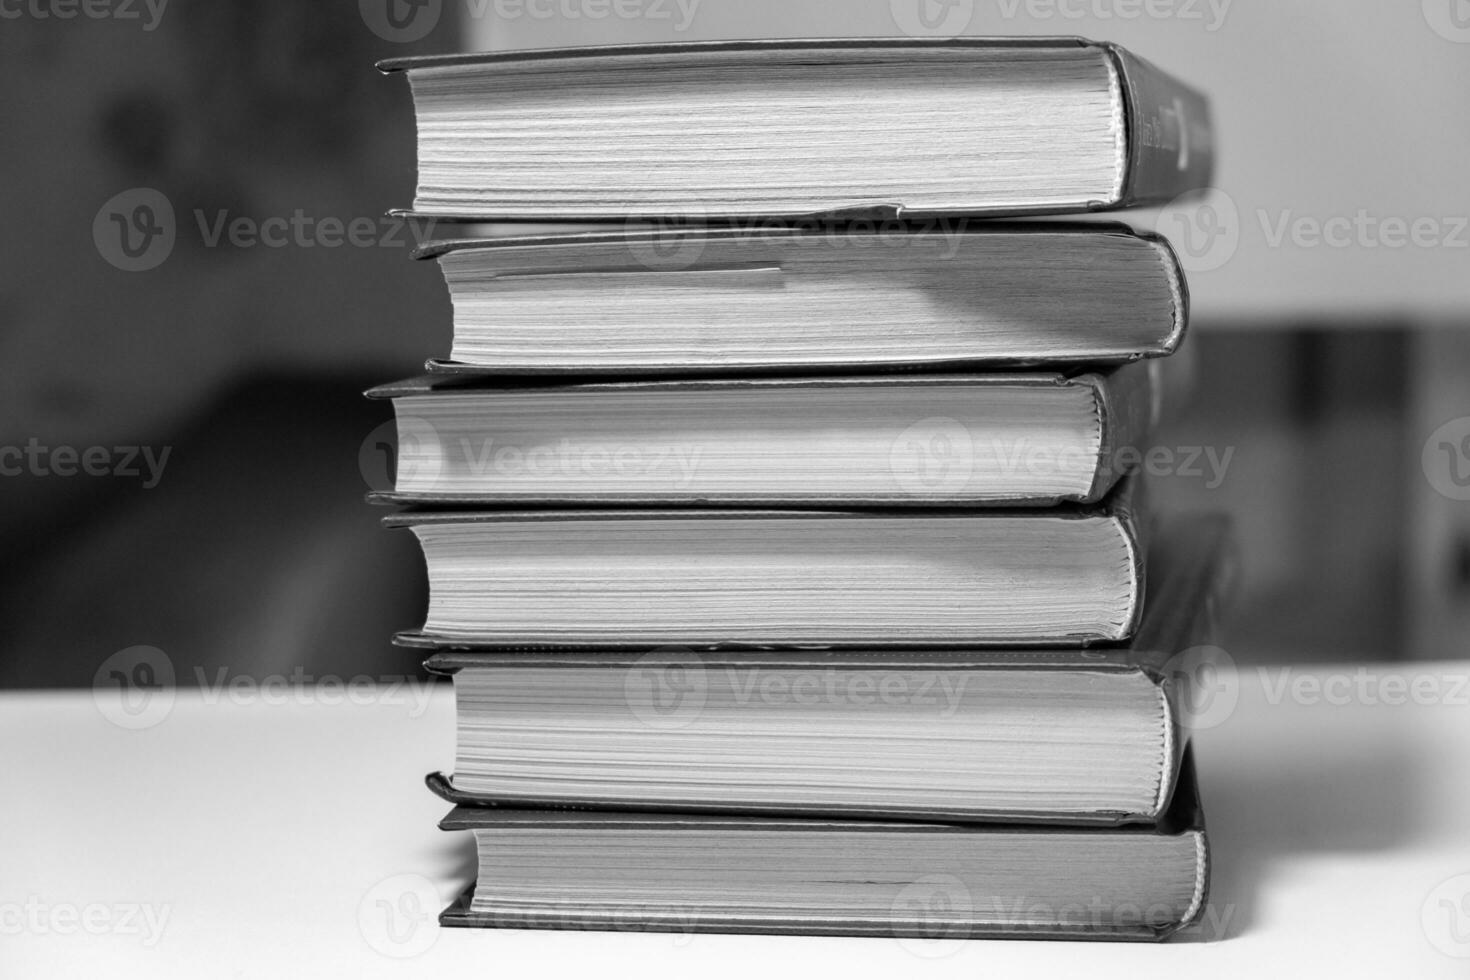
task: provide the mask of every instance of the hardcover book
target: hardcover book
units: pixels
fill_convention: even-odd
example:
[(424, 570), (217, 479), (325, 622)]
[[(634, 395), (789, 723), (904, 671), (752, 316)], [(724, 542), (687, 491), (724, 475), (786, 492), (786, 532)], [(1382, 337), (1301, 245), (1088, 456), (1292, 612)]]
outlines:
[(487, 647), (622, 648), (672, 644), (716, 647), (807, 646), (910, 648), (1012, 645), (1081, 647), (1130, 639), (1142, 615), (1144, 574), (1138, 479), (1130, 476), (1102, 505), (1034, 510), (833, 511), (759, 510), (537, 510), (397, 514), (384, 519), (387, 526), (412, 528), (425, 553), (430, 586), (429, 612), (423, 632), (432, 642)]
[(1115, 364), (1172, 354), (1182, 342), (1188, 318), (1187, 289), (1175, 255), (1166, 241), (1114, 224), (997, 224), (959, 218), (894, 225), (857, 224), (748, 230), (701, 227), (429, 243), (415, 254), (439, 262), (455, 310), (452, 359), (430, 364), (434, 371), (500, 375), (826, 372), (886, 368)]
[(906, 215), (1088, 212), (1164, 201), (1208, 185), (1214, 152), (1205, 97), (1114, 45), (1067, 38), (742, 41), (489, 53), (384, 61), (382, 70), (407, 72), (419, 121), (419, 180), (414, 209), (427, 215), (481, 219), (593, 220), (638, 217), (787, 217), (860, 212)]
[(1141, 460), (1155, 406), (1155, 389), (1146, 364), (1105, 373), (976, 375), (895, 375), (789, 380), (758, 379), (582, 384), (463, 384), (428, 378), (377, 388), (368, 397), (392, 399), (398, 421), (395, 491), (372, 499), (398, 504), (584, 506), (588, 505), (823, 506), (1048, 505), (1060, 502), (1098, 503), (1134, 461)]
[(613, 814), (456, 807), (440, 828), (473, 833), (479, 853), (475, 886), (440, 916), (442, 925), (464, 927), (911, 937), (926, 939), (1059, 939), (1156, 941), (1167, 938), (1200, 917), (1208, 895), (1209, 849), (1191, 765), (1185, 762), (1183, 783), (1169, 812), (1157, 825), (1102, 829), (650, 814)]

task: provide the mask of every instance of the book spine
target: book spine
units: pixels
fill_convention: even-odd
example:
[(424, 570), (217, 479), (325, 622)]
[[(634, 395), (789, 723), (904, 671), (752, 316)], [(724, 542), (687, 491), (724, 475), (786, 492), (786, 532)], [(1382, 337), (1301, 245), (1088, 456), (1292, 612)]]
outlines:
[(1137, 363), (1104, 375), (1089, 375), (1077, 380), (1093, 387), (1101, 431), (1098, 466), (1093, 486), (1085, 502), (1099, 503), (1126, 474), (1121, 465), (1131, 455), (1141, 460), (1151, 434), (1155, 388), (1153, 374), (1149, 364)]
[(1147, 592), (1146, 561), (1152, 530), (1149, 518), (1151, 511), (1147, 503), (1147, 485), (1144, 473), (1133, 472), (1121, 480), (1108, 501), (1108, 509), (1117, 521), (1129, 543), (1132, 552), (1133, 592), (1131, 598), (1128, 619), (1117, 642), (1127, 642), (1133, 640), (1142, 626), (1145, 598)]
[(1159, 235), (1143, 236), (1154, 248), (1159, 257), (1174, 300), (1174, 315), (1170, 331), (1158, 348), (1149, 354), (1158, 357), (1170, 357), (1182, 347), (1189, 328), (1191, 303), (1188, 282), (1176, 251), (1169, 240)]
[(1216, 158), (1209, 102), (1205, 97), (1137, 56), (1116, 47), (1109, 47), (1118, 71), (1124, 102), (1127, 158), (1123, 194), (1119, 207), (1168, 203), (1184, 193), (1210, 187)]

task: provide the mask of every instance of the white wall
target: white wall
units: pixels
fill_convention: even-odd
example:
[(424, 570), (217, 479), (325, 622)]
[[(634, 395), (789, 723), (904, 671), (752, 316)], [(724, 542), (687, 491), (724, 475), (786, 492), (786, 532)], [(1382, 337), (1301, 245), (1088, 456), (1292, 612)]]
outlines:
[[(444, 0), (471, 11), (472, 44), (479, 48), (529, 48), (601, 43), (760, 37), (897, 35), (920, 3), (967, 35), (1072, 34), (1119, 42), (1212, 94), (1222, 153), (1216, 184), (1229, 196), (1216, 201), (1222, 233), (1205, 249), (1198, 209), (1164, 217), (1164, 230), (1176, 239), (1184, 221), (1195, 222), (1198, 257), (1188, 257), (1198, 316), (1206, 324), (1269, 317), (1321, 317), (1349, 325), (1388, 315), (1459, 319), (1470, 313), (1470, 205), (1470, 0), (974, 0)], [(1311, 240), (1313, 226), (1348, 235), (1342, 248)], [(1420, 237), (1394, 248), (1394, 220)], [(1151, 226), (1156, 218), (1138, 214), (1134, 223)]]

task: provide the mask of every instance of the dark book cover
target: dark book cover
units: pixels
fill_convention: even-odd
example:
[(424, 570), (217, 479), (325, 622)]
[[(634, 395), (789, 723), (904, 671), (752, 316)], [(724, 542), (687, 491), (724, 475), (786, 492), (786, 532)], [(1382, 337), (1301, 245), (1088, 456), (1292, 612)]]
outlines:
[[(1068, 877), (1067, 850), (1101, 845), (1110, 840), (1158, 841), (1162, 845), (1145, 868), (1162, 876), (1172, 873), (1193, 881), (1189, 902), (1165, 920), (1144, 912), (1150, 904), (1142, 889), (1136, 894), (1110, 883), (1108, 901), (1088, 910), (1057, 908), (1055, 921), (1036, 921), (1028, 908), (1025, 921), (980, 921), (972, 912), (979, 907), (1024, 908), (1030, 904), (1023, 895), (995, 894), (984, 875), (972, 884), (946, 875), (939, 902), (920, 902), (918, 922), (903, 898), (910, 892), (929, 892), (935, 876), (916, 868), (909, 881), (886, 880), (894, 899), (888, 916), (758, 909), (733, 899), (729, 910), (691, 902), (683, 915), (671, 918), (647, 914), (630, 920), (620, 909), (582, 901), (487, 900), (476, 907), (476, 889), (494, 887), (494, 881), (474, 884), (439, 916), (445, 927), (544, 929), (960, 939), (1080, 940), (1162, 942), (1199, 919), (1208, 899), (1210, 871), (1209, 844), (1192, 760), (1187, 754), (1181, 767), (1181, 782), (1169, 811), (1154, 825), (1103, 829), (900, 823), (830, 819), (799, 820), (755, 817), (519, 810), (457, 807), (439, 824), (445, 831), (562, 831), (609, 835), (607, 853), (617, 853), (620, 831), (669, 836), (671, 844), (684, 832), (716, 839), (721, 832), (744, 835), (766, 833), (790, 840), (805, 834), (833, 832), (880, 835), (954, 835), (956, 848), (970, 835), (1056, 841), (1057, 867), (1045, 867), (1045, 858), (1032, 865), (1034, 873)], [(850, 874), (862, 876), (862, 855), (852, 858)]]

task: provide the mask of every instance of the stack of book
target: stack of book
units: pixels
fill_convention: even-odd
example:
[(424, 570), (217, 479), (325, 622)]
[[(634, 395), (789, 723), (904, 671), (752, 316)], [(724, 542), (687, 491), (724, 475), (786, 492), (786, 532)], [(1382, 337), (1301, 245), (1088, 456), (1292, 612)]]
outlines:
[(1208, 640), (1226, 531), (1215, 518), (1152, 520), (1136, 470), (1159, 412), (1155, 365), (1183, 341), (1187, 289), (1168, 243), (1117, 224), (1000, 223), (998, 217), (1095, 211), (1169, 199), (1207, 184), (1212, 152), (1205, 99), (1118, 48), (1070, 39), (721, 43), (444, 57), (385, 63), (409, 76), (418, 112), (420, 182), (414, 211), (441, 219), (493, 222), (621, 222), (591, 233), (455, 240), (422, 249), (442, 267), (456, 309), (453, 358), (430, 363), (430, 376), (372, 392), (394, 402), (401, 438), (392, 518), (420, 538), (431, 581), (427, 624), (398, 641), (430, 653), (429, 668), (454, 677), (459, 720), (456, 771), (429, 784), (456, 806), (441, 826), (474, 833), (479, 880), (442, 918), (448, 925), (962, 937), (1162, 938), (1195, 919), (1205, 902), (1208, 857), (1180, 706), (1188, 680), (1170, 665)]

